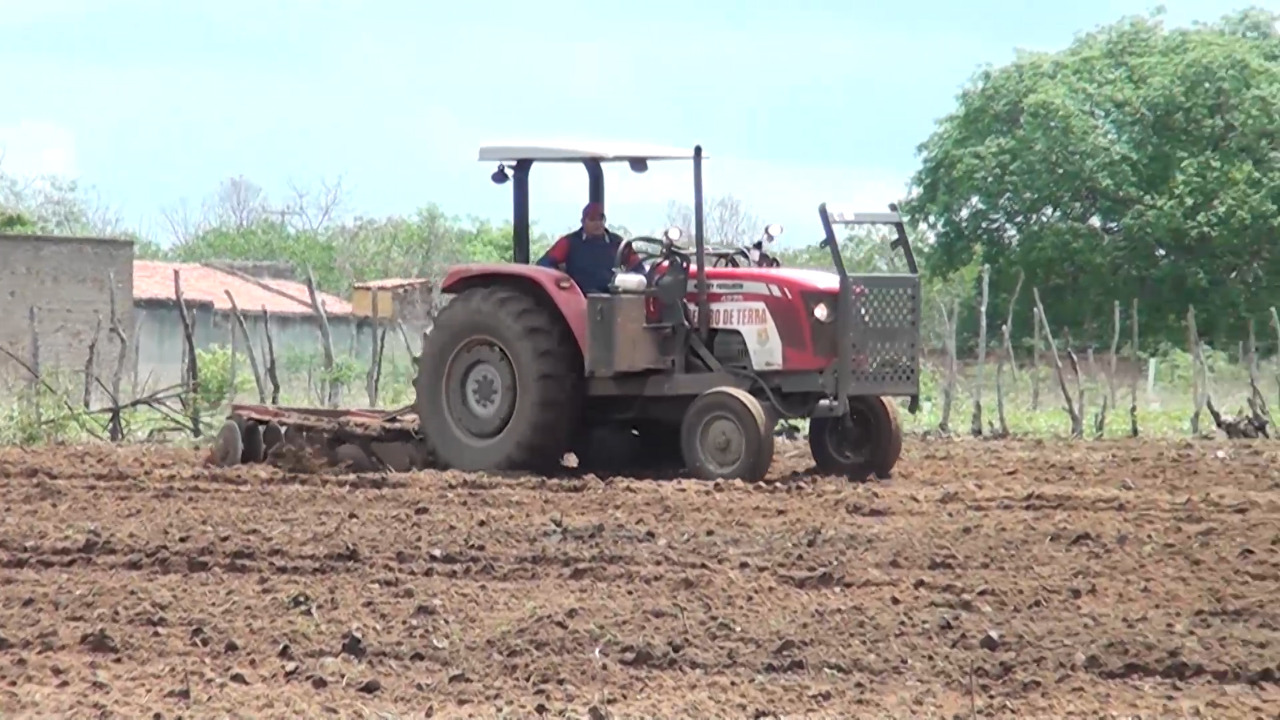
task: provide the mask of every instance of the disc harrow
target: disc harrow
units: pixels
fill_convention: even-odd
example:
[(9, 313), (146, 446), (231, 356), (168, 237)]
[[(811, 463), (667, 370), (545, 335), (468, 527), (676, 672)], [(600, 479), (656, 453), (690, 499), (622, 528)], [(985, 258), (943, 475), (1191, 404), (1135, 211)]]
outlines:
[(314, 470), (328, 466), (362, 472), (384, 471), (405, 472), (430, 467), (430, 457), (419, 433), (417, 417), (409, 407), (391, 411), (368, 409), (331, 409), (241, 404), (234, 404), (214, 444), (211, 461), (222, 467), (245, 464), (264, 463), (278, 467)]

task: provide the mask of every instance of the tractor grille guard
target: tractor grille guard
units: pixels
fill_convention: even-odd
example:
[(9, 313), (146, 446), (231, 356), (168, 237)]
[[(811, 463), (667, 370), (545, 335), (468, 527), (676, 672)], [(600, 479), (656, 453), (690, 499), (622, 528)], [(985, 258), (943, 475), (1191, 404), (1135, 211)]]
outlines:
[[(910, 396), (909, 411), (914, 414), (919, 408), (919, 356), (921, 301), (918, 268), (903, 222), (894, 204), (888, 213), (861, 213), (831, 209), (823, 202), (818, 208), (825, 235), (820, 246), (829, 250), (839, 279), (836, 314), (837, 352), (834, 407), (826, 407), (823, 411), (841, 415), (847, 412), (849, 395)], [(902, 251), (909, 273), (850, 276), (845, 267), (834, 229), (836, 225), (889, 225), (895, 228), (896, 237), (891, 246)]]
[(855, 275), (850, 277), (853, 300), (853, 339), (848, 347), (853, 357), (851, 380), (854, 393), (887, 396), (917, 396), (919, 391), (919, 331), (922, 308), (919, 275)]

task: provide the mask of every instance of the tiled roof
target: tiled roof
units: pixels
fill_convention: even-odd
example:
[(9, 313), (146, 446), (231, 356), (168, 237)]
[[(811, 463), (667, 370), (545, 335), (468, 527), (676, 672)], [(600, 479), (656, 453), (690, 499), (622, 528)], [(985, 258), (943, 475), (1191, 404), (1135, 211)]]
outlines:
[[(135, 300), (164, 300), (175, 302), (173, 271), (179, 270), (184, 299), (193, 302), (211, 304), (216, 310), (231, 311), (231, 304), (224, 291), (229, 290), (242, 311), (248, 313), (261, 312), (264, 306), (271, 314), (310, 315), (312, 310), (305, 284), (286, 280), (248, 280), (233, 274), (195, 263), (175, 263), (145, 260), (134, 260), (133, 291)], [(352, 306), (346, 300), (321, 291), (319, 297), (328, 315), (339, 316), (353, 314)]]

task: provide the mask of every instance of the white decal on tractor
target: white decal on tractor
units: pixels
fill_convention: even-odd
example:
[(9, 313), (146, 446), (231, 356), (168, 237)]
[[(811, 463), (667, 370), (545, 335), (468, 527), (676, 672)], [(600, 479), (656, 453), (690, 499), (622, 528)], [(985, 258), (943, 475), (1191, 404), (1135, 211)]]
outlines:
[(709, 282), (709, 292), (716, 293), (730, 293), (750, 295), (781, 296), (779, 290), (776, 286), (757, 281), (723, 280)]
[[(775, 324), (764, 302), (747, 301), (742, 302), (718, 302), (710, 304), (711, 321), (710, 326), (716, 329), (730, 329), (739, 331), (744, 339), (754, 370), (780, 369), (782, 365), (782, 344)], [(696, 302), (687, 302), (691, 315), (691, 321), (696, 329), (698, 319), (698, 310)]]

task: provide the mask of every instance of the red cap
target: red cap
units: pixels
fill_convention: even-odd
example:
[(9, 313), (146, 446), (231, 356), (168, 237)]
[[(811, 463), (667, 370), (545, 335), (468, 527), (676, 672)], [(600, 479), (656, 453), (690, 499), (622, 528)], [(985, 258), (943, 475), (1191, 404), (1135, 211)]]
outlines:
[(602, 203), (594, 202), (590, 202), (583, 208), (582, 219), (585, 220), (589, 219), (598, 220), (604, 219), (604, 209)]

